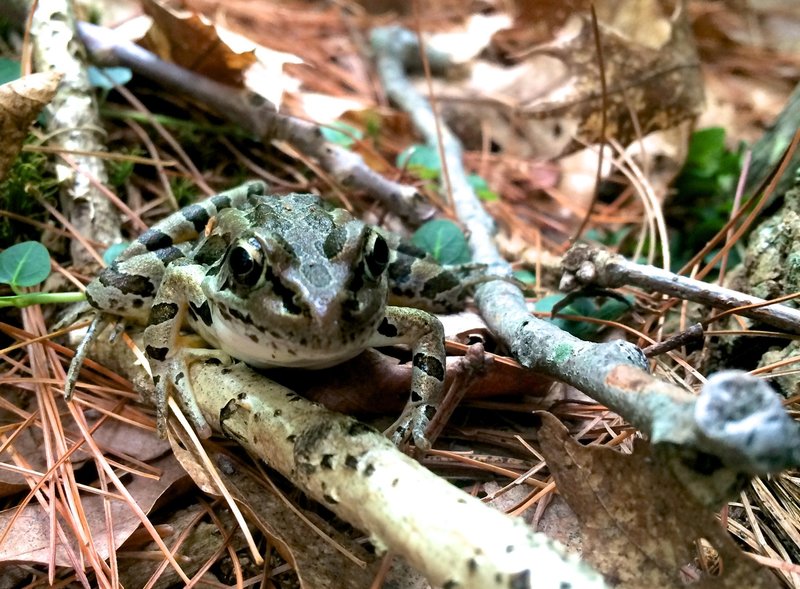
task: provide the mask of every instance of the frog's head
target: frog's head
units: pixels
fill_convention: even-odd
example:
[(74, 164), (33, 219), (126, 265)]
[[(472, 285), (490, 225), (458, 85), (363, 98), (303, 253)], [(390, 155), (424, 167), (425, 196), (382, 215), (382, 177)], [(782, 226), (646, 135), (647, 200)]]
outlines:
[(387, 293), (386, 268), (389, 262), (389, 247), (381, 235), (342, 209), (326, 210), (312, 197), (293, 196), (258, 206), (246, 215), (246, 223), (241, 218), (220, 220), (220, 229), (224, 231), (228, 245), (222, 260), (211, 268), (202, 286), (217, 319), (227, 322), (228, 329), (254, 330), (272, 340), (308, 340), (310, 347), (317, 340), (322, 347), (326, 341), (335, 346), (359, 342), (370, 336), (383, 315)]

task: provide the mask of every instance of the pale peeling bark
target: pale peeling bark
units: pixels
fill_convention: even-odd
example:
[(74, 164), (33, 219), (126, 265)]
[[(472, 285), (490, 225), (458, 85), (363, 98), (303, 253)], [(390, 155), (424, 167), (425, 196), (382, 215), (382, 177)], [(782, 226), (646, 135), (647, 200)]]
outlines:
[[(85, 66), (81, 43), (76, 34), (74, 17), (69, 0), (40, 0), (33, 17), (31, 32), (34, 43), (34, 60), (37, 71), (57, 71), (64, 75), (57, 93), (47, 109), (47, 131), (52, 146), (68, 151), (105, 151), (103, 127), (99, 117)], [(78, 232), (87, 237), (109, 244), (120, 241), (120, 220), (117, 212), (99, 189), (92, 185), (92, 178), (103, 184), (107, 183), (107, 176), (103, 161), (99, 158), (87, 155), (67, 154), (76, 166), (71, 166), (62, 159), (55, 159), (55, 169), (62, 188), (62, 209)], [(84, 266), (95, 261), (77, 240), (73, 240), (71, 247), (72, 259), (77, 266)]]
[[(702, 473), (693, 491), (707, 502), (721, 502), (748, 476), (778, 471), (800, 464), (800, 429), (783, 409), (777, 396), (766, 385), (739, 373), (711, 380), (699, 397), (675, 385), (660, 381), (649, 373), (646, 360), (640, 348), (623, 340), (597, 344), (581, 340), (545, 321), (536, 318), (529, 312), (522, 292), (510, 282), (493, 281), (479, 286), (475, 297), (484, 320), (522, 365), (572, 385), (614, 410), (649, 436), (652, 443), (679, 450), (668, 454), (672, 468), (684, 469), (691, 456), (711, 455), (722, 461), (718, 469)], [(406, 64), (402, 61), (418, 55), (417, 36), (396, 26), (373, 31), (372, 41), (381, 78), (389, 96), (412, 117), (414, 123), (429, 144), (437, 146), (436, 116), (427, 100), (417, 92), (405, 74)], [(460, 141), (440, 122), (439, 129), (456, 212), (469, 230), (474, 261), (489, 264), (495, 274), (511, 270), (493, 243), (493, 224), (471, 189), (466, 190)], [(740, 399), (735, 411), (708, 411), (723, 399)], [(703, 489), (703, 480), (708, 480), (709, 489)]]
[(406, 558), (435, 585), (459, 589), (518, 588), (535, 587), (539, 589), (592, 589), (606, 587), (601, 577), (555, 541), (533, 531), (520, 519), (506, 516), (440, 478), (397, 450), (382, 434), (349, 417), (334, 413), (259, 375), (240, 362), (228, 368), (213, 364), (195, 363), (189, 370), (197, 398), (208, 422), (287, 477), (298, 488), (353, 525), (368, 532), (378, 548), (386, 548)]

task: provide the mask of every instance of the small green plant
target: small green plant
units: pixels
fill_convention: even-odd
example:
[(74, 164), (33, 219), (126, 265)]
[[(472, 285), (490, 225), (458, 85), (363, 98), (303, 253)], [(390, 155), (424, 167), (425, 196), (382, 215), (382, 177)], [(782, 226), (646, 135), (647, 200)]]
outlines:
[(697, 131), (692, 135), (686, 160), (683, 168), (673, 185), (675, 193), (666, 208), (670, 226), (677, 229), (669, 235), (674, 269), (680, 268), (720, 230), (729, 219), (738, 179), (741, 169), (743, 150), (741, 146), (735, 151), (728, 149), (725, 143), (725, 130), (721, 128), (710, 128)]
[(116, 258), (131, 244), (128, 242), (124, 241), (113, 244), (106, 249), (103, 253), (103, 260), (107, 265), (111, 265)]
[[(4, 179), (0, 183), (0, 209), (7, 211), (25, 218), (44, 221), (46, 216), (43, 208), (33, 194), (50, 203), (55, 203), (58, 186), (58, 181), (49, 165), (47, 156), (41, 153), (22, 151), (15, 160)], [(21, 240), (38, 238), (40, 230), (31, 225), (25, 224), (6, 216), (0, 216), (0, 248), (8, 247)], [(26, 142), (34, 142), (33, 136), (29, 136)]]
[(708, 198), (723, 197), (731, 201), (741, 169), (742, 149), (733, 152), (727, 148), (725, 142), (725, 129), (717, 127), (696, 131), (691, 137), (686, 160), (682, 169), (674, 184), (681, 198), (692, 197)]
[(193, 203), (197, 200), (197, 190), (196, 185), (191, 179), (180, 176), (177, 176), (170, 180), (170, 185), (174, 196), (179, 207), (183, 207)]
[(400, 153), (396, 159), (396, 166), (402, 169), (406, 169), (419, 178), (425, 180), (433, 180), (438, 179), (441, 172), (441, 163), (438, 151), (432, 147), (427, 145), (412, 145)]
[(535, 288), (537, 283), (536, 274), (530, 270), (522, 268), (513, 271), (513, 277), (518, 281), (521, 288), (526, 295), (533, 295), (535, 292)]
[(321, 131), (322, 135), (327, 141), (346, 148), (352, 147), (357, 141), (362, 139), (364, 135), (360, 130), (346, 123), (337, 121), (329, 126), (322, 126)]
[[(633, 302), (633, 298), (627, 295), (623, 295), (630, 304), (626, 304), (613, 298), (606, 298), (600, 305), (595, 297), (582, 297), (576, 299), (559, 311), (557, 315), (571, 315), (588, 317), (596, 319), (612, 321), (618, 319), (629, 310)], [(589, 340), (597, 336), (603, 326), (599, 324), (565, 319), (558, 317), (547, 319), (564, 330), (581, 339)], [(543, 298), (536, 302), (535, 310), (539, 312), (551, 312), (555, 305), (567, 296), (563, 294), (555, 294)]]
[[(396, 167), (407, 170), (422, 180), (438, 180), (441, 174), (442, 167), (437, 149), (428, 145), (413, 145), (397, 155)], [(499, 195), (490, 189), (485, 179), (476, 174), (470, 174), (467, 179), (478, 198), (486, 202), (499, 200)]]
[[(135, 162), (129, 159), (108, 159), (106, 162), (106, 168), (110, 184), (119, 191), (123, 188), (130, 178), (135, 168)], [(122, 154), (126, 153), (133, 156), (140, 156), (144, 155), (143, 150), (138, 147), (131, 148), (133, 149), (123, 148), (118, 151)]]
[(6, 58), (0, 58), (0, 85), (16, 80), (21, 76), (21, 69), (19, 61)]
[(442, 219), (436, 219), (424, 223), (412, 236), (412, 243), (430, 254), (441, 264), (460, 264), (469, 262), (471, 258), (469, 247), (466, 239), (460, 228), (450, 220)]
[(113, 89), (115, 85), (124, 86), (131, 80), (133, 75), (131, 69), (124, 67), (109, 67), (101, 68), (93, 66), (89, 66), (88, 71), (89, 81), (92, 86), (107, 91)]
[(26, 241), (10, 247), (0, 253), (0, 284), (7, 284), (16, 295), (0, 297), (0, 307), (23, 307), (35, 304), (46, 303), (66, 303), (80, 301), (84, 299), (83, 293), (76, 292), (68, 293), (25, 293), (21, 289), (35, 286), (43, 282), (49, 275), (51, 271), (50, 257), (47, 250), (41, 243), (33, 241)]

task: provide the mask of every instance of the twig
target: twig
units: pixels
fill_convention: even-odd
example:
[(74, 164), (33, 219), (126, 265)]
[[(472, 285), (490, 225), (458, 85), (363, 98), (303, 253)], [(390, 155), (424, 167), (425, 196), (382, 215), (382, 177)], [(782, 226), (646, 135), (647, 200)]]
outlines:
[[(33, 16), (31, 32), (34, 43), (34, 60), (37, 71), (58, 71), (64, 74), (57, 93), (47, 110), (47, 127), (51, 145), (72, 152), (105, 152), (103, 127), (97, 112), (80, 45), (75, 38), (75, 19), (71, 9), (71, 3), (65, 0), (40, 0)], [(62, 190), (62, 208), (81, 235), (109, 244), (121, 241), (119, 214), (94, 183), (107, 184), (107, 175), (102, 159), (91, 155), (74, 154), (75, 167), (56, 161), (55, 168)], [(71, 245), (71, 257), (77, 266), (84, 266), (95, 263), (93, 258), (76, 239)]]
[(218, 83), (174, 64), (162, 61), (154, 54), (130, 42), (122, 41), (110, 30), (83, 22), (78, 24), (78, 30), (94, 61), (105, 66), (115, 65), (129, 67), (135, 72), (157, 82), (170, 89), (187, 94), (211, 107), (222, 116), (248, 130), (263, 141), (286, 141), (306, 155), (312, 157), (345, 188), (365, 191), (383, 202), (385, 206), (407, 221), (417, 224), (431, 216), (434, 211), (415, 187), (388, 180), (368, 167), (359, 155), (327, 142), (322, 135), (319, 127), (313, 123), (279, 113), (273, 104), (260, 95)]
[(668, 339), (643, 348), (642, 351), (646, 357), (651, 358), (668, 352), (688, 344), (702, 342), (704, 334), (703, 324), (695, 323), (687, 328), (687, 329)]
[[(777, 396), (772, 392), (773, 402), (745, 376), (722, 380), (715, 388), (705, 388), (699, 398), (676, 386), (660, 381), (648, 373), (646, 361), (640, 349), (631, 343), (616, 341), (597, 344), (583, 341), (530, 314), (521, 291), (510, 282), (494, 281), (478, 286), (476, 300), (485, 321), (522, 365), (567, 382), (611, 408), (649, 435), (653, 444), (675, 445), (687, 452), (712, 455), (720, 460), (731, 482), (741, 476), (775, 471), (800, 464), (800, 430), (784, 411)], [(406, 77), (401, 57), (414, 55), (413, 51), (402, 51), (397, 48), (416, 42), (414, 35), (397, 27), (387, 27), (373, 32), (372, 40), (381, 77), (391, 99), (409, 113), (418, 129), (428, 142), (435, 142), (435, 122), (431, 108)], [(491, 265), (494, 275), (510, 270), (509, 264), (502, 259), (492, 240), (494, 225), (466, 181), (461, 158), (461, 144), (446, 127), (442, 125), (442, 141), (452, 184), (455, 210), (470, 232), (473, 260)], [(716, 412), (710, 417), (705, 410), (727, 385), (752, 392), (751, 405), (739, 406), (745, 412), (739, 415)], [(746, 443), (741, 436), (730, 433), (745, 428), (751, 437)], [(716, 422), (713, 418), (728, 420)]]
[(576, 589), (598, 589), (605, 587), (602, 578), (544, 535), (533, 533), (521, 519), (507, 517), (437, 476), (396, 449), (382, 434), (351, 418), (327, 410), (266, 379), (240, 363), (228, 368), (195, 362), (189, 371), (203, 413), (216, 430), (221, 431), (289, 478), (293, 484), (353, 525), (369, 532), (377, 547), (401, 554), (436, 586), (471, 588), (531, 587), (557, 589), (568, 585)]
[(576, 244), (564, 256), (562, 262), (563, 274), (560, 286), (561, 291), (568, 292), (582, 286), (594, 285), (604, 288), (617, 288), (623, 286), (634, 286), (721, 309), (732, 310), (736, 313), (792, 333), (800, 333), (800, 311), (782, 304), (773, 304), (768, 301), (716, 285), (675, 274), (653, 266), (633, 263), (620, 255), (585, 244)]

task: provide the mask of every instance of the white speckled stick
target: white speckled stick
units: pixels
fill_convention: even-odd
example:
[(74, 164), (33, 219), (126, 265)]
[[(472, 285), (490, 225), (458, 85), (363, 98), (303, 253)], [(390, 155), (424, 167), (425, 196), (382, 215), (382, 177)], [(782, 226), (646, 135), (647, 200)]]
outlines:
[(198, 400), (209, 423), (267, 462), (299, 488), (350, 523), (370, 533), (375, 543), (403, 556), (436, 586), (464, 589), (506, 588), (511, 589), (599, 589), (606, 586), (600, 576), (544, 534), (534, 533), (521, 519), (508, 517), (448, 483), (397, 450), (382, 434), (351, 418), (331, 412), (256, 373), (241, 363), (226, 369), (218, 365), (197, 363), (190, 370)]

